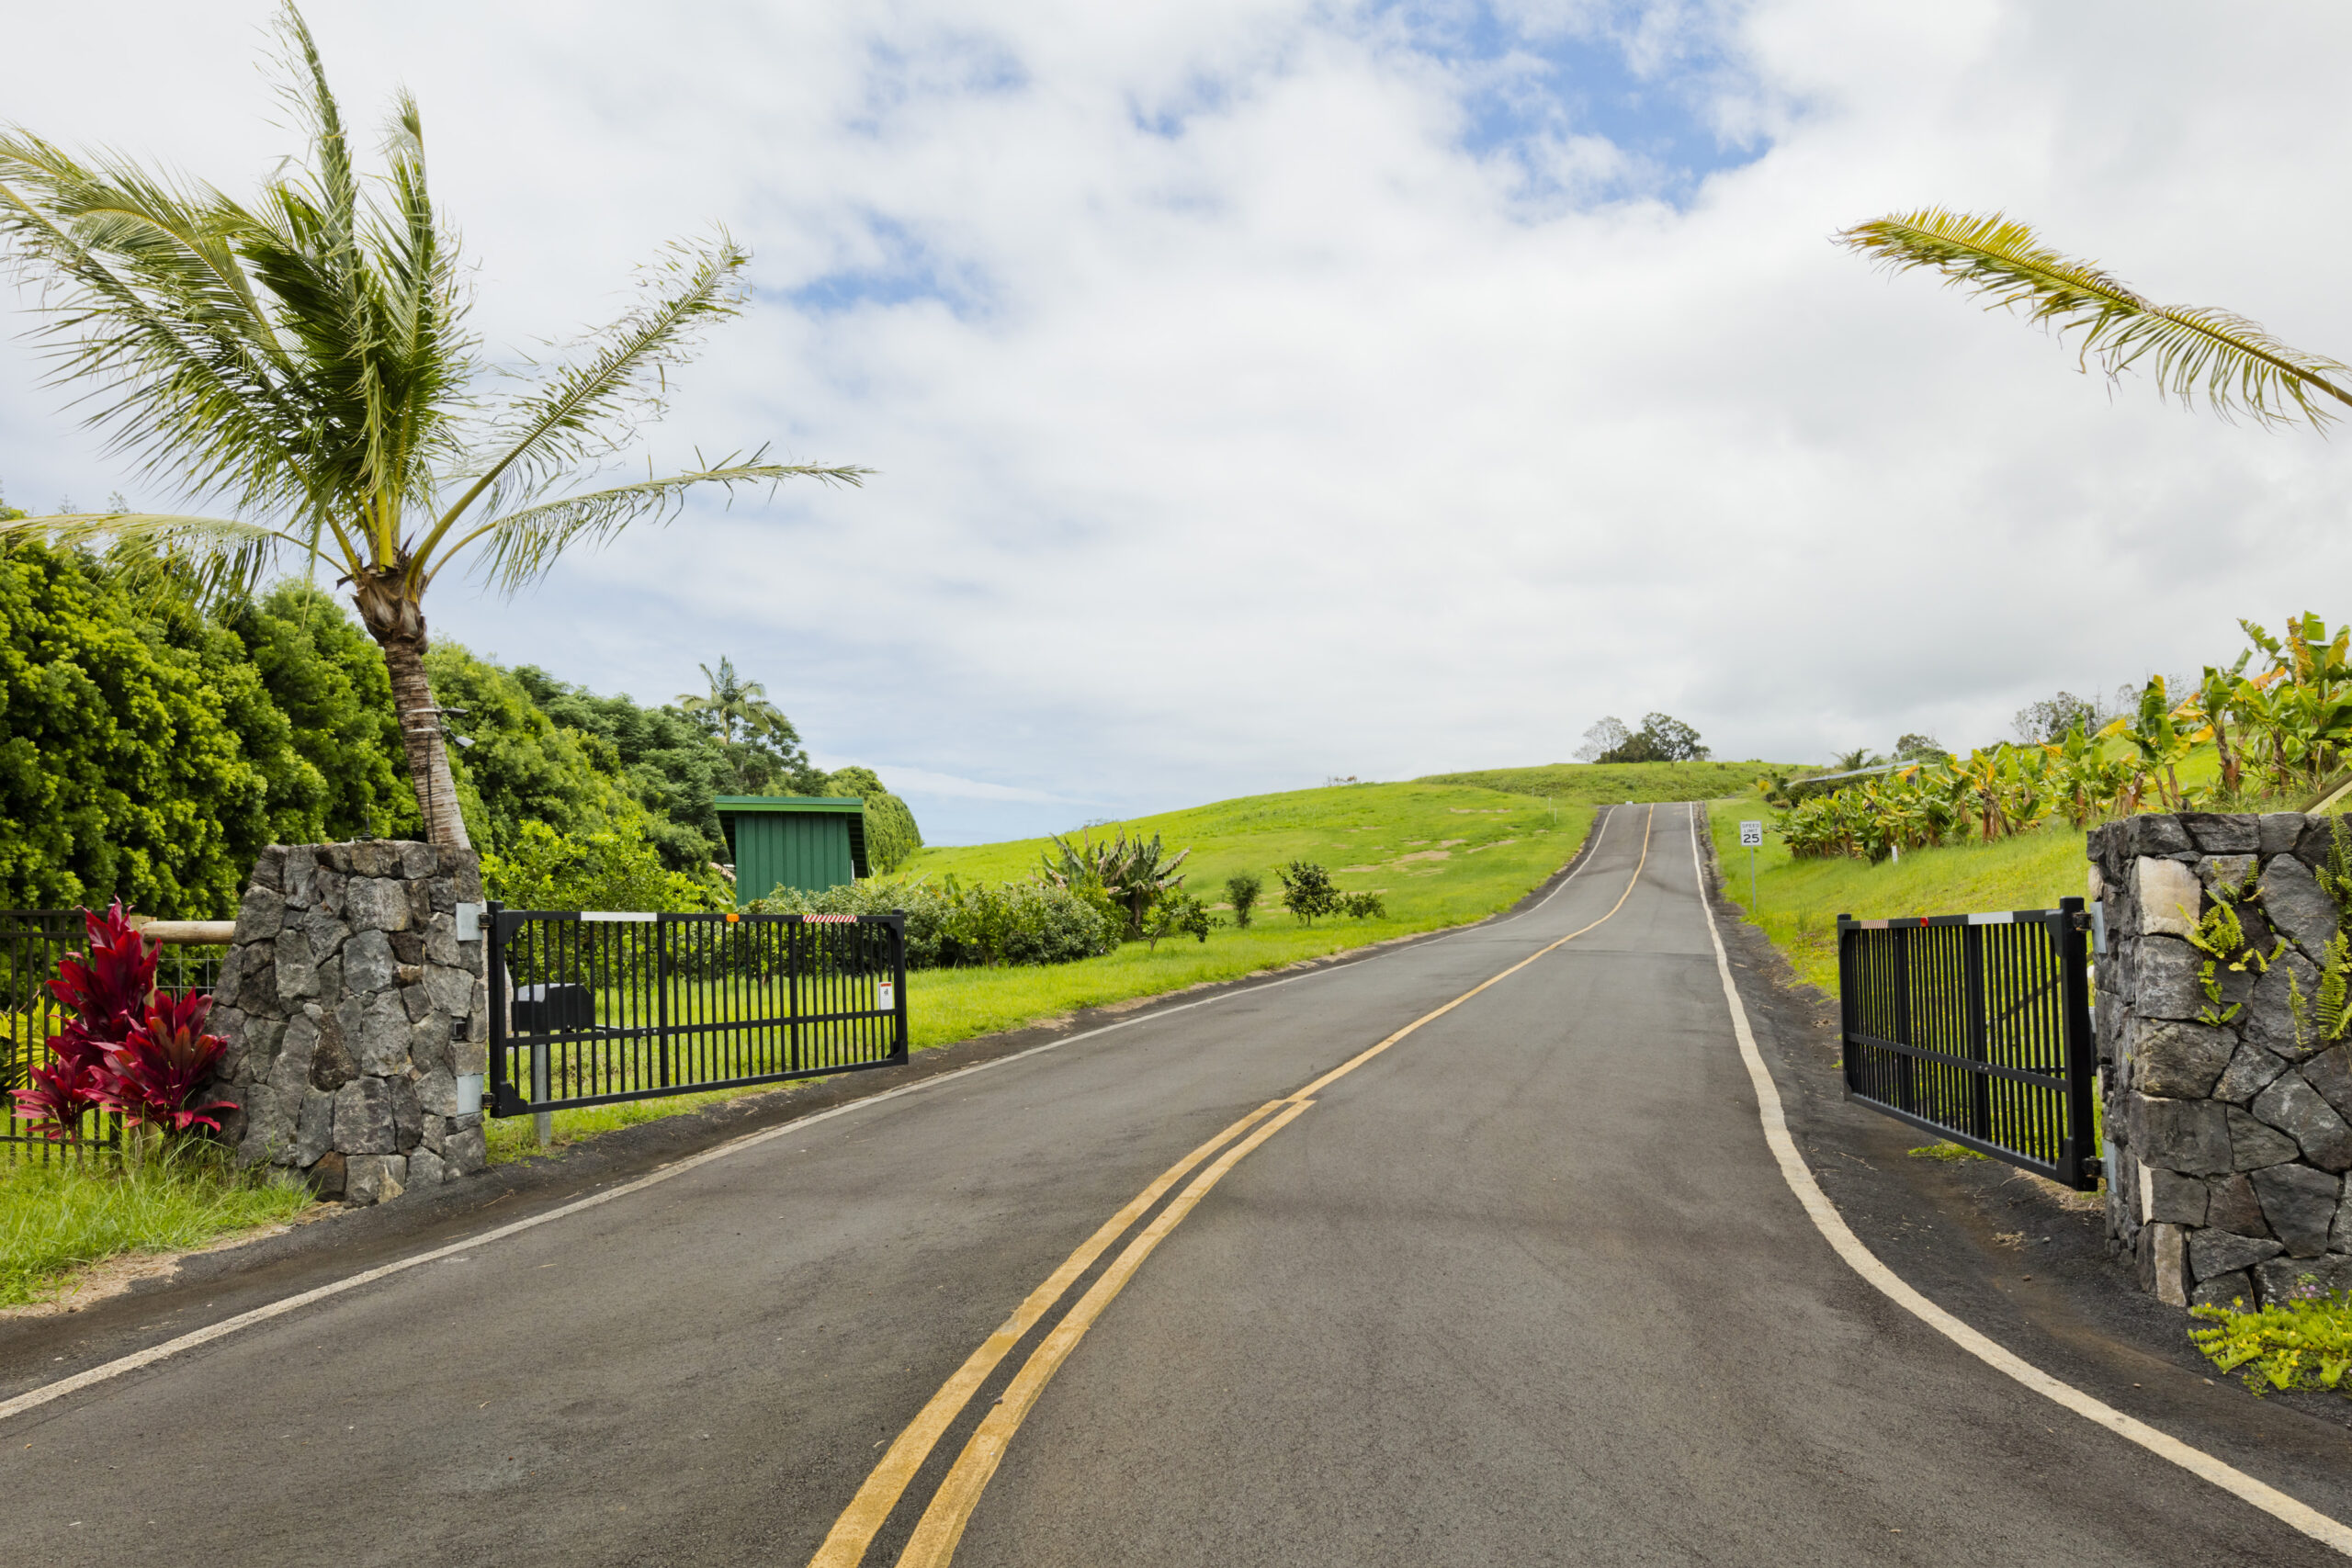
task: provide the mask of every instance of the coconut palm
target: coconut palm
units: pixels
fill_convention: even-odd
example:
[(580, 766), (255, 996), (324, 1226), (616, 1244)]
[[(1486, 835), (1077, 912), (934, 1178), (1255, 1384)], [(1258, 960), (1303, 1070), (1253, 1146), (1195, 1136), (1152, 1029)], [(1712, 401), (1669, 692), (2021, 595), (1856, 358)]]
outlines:
[(2340, 416), (2335, 405), (2352, 405), (2352, 366), (2290, 347), (2247, 319), (2219, 309), (2154, 304), (2094, 264), (2049, 251), (2028, 226), (1998, 213), (1978, 216), (1929, 208), (1867, 221), (1838, 233), (1837, 242), (1896, 273), (1924, 266), (1987, 300), (1987, 308), (2013, 308), (2061, 335), (2080, 330), (2079, 352), (2086, 365), (2095, 359), (2111, 379), (2132, 367), (2147, 370), (2162, 392), (2192, 405), (2200, 398), (2223, 417), (2242, 413), (2266, 424), (2304, 422), (2317, 428)]
[(568, 548), (605, 543), (634, 523), (670, 521), (695, 487), (771, 484), (793, 476), (855, 485), (866, 469), (770, 463), (763, 451), (697, 463), (685, 472), (584, 489), (586, 477), (627, 445), (639, 420), (659, 412), (667, 369), (687, 358), (700, 331), (741, 310), (748, 254), (724, 233), (672, 247), (642, 276), (635, 306), (511, 392), (490, 394), (466, 320), (470, 300), (455, 236), (430, 202), (420, 114), (401, 94), (382, 141), (383, 175), (365, 180), (310, 32), (290, 4), (279, 17), (288, 101), (308, 130), (307, 160), (286, 164), (249, 202), (111, 154), (74, 155), (18, 129), (0, 130), (0, 243), (18, 277), (32, 286), (56, 384), (73, 386), (110, 444), (152, 479), (224, 508), (226, 516), (125, 511), (35, 517), (0, 525), (0, 540), (14, 533), (108, 546), (131, 566), (171, 573), (208, 596), (248, 592), (273, 567), (323, 561), (338, 574), (387, 660), (411, 776), (429, 839), (467, 845), (426, 669), (425, 590), (460, 558), (509, 595), (543, 577)]
[(716, 673), (707, 665), (699, 666), (708, 684), (707, 694), (682, 694), (675, 699), (677, 706), (718, 726), (723, 740), (733, 745), (739, 723), (749, 737), (787, 743), (797, 739), (797, 732), (783, 713), (766, 699), (763, 683), (740, 678), (729, 660), (722, 655)]

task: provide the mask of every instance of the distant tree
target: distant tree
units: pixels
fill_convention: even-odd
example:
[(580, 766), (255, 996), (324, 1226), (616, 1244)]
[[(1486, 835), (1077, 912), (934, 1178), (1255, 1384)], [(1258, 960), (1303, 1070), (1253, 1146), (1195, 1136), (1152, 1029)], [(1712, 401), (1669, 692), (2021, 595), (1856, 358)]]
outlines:
[(721, 746), (734, 776), (725, 793), (739, 795), (817, 795), (825, 792), (825, 774), (809, 763), (794, 726), (766, 696), (763, 683), (743, 679), (725, 656), (715, 670), (700, 665), (708, 685), (706, 694), (680, 694), (674, 705), (695, 717)]
[(1621, 720), (1611, 717), (1602, 719), (1587, 732), (1585, 743), (1575, 755), (1581, 761), (1614, 763), (1705, 760), (1710, 754), (1694, 728), (1664, 713), (1653, 712), (1645, 716), (1641, 730), (1628, 732)]
[(1951, 754), (1935, 737), (1917, 733), (1906, 733), (1897, 739), (1893, 751), (1894, 758), (1900, 761), (1922, 762), (1935, 762), (1947, 760)]
[(720, 657), (716, 672), (707, 665), (699, 666), (707, 680), (707, 694), (680, 694), (675, 705), (716, 729), (723, 740), (733, 744), (739, 726), (747, 737), (788, 743), (798, 741), (797, 732), (781, 711), (766, 698), (763, 683), (741, 679), (727, 656)]
[(1865, 746), (1835, 755), (1828, 766), (1831, 773), (1855, 772), (1879, 764), (1884, 760)]
[(1636, 739), (1645, 739), (1651, 755), (1644, 760), (1676, 761), (1706, 760), (1711, 754), (1694, 728), (1666, 714), (1654, 712), (1645, 716)]
[[(2070, 731), (2080, 727), (2086, 734), (2095, 734), (2110, 716), (2102, 712), (2101, 705), (2095, 699), (2083, 698), (2062, 690), (2050, 698), (2040, 700), (2018, 711), (2012, 721), (2017, 739), (2026, 745), (2041, 745), (2061, 742)], [(2135, 704), (2139, 688), (2132, 688)]]
[(1577, 761), (1596, 762), (1609, 758), (1611, 754), (1623, 747), (1632, 738), (1632, 733), (1621, 719), (1606, 716), (1588, 729), (1579, 747), (1572, 755)]

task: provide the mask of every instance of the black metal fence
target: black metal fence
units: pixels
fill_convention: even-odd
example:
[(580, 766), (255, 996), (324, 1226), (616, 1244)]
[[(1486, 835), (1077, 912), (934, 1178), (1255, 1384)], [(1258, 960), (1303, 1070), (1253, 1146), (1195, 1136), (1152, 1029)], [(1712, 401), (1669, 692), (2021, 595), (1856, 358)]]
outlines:
[(486, 1109), (498, 1117), (766, 1083), (903, 1063), (908, 1055), (904, 914), (864, 917), (514, 911), (489, 904), (490, 1043)]
[[(43, 1158), (63, 1147), (17, 1117), (10, 1091), (26, 1084), (32, 1070), (46, 1064), (47, 1040), (62, 1031), (67, 1016), (48, 987), (63, 956), (86, 948), (85, 917), (79, 909), (0, 909), (0, 1156)], [(226, 948), (164, 944), (158, 953), (157, 990), (177, 995), (211, 990)], [(86, 1146), (114, 1146), (119, 1143), (119, 1117), (93, 1111), (83, 1119), (80, 1142)]]
[(1925, 1130), (2081, 1190), (2095, 1187), (2100, 1172), (2092, 1107), (2096, 1058), (2090, 1023), (2085, 901), (2068, 898), (2057, 909), (1860, 920), (1840, 915), (1838, 931), (1844, 1080), (1849, 1097)]

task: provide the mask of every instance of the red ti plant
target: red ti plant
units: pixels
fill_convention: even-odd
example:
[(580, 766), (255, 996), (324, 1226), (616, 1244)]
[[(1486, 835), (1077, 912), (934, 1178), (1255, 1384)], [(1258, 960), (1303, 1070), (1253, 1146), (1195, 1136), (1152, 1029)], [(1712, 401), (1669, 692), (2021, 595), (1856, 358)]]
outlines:
[(132, 929), (119, 899), (102, 916), (84, 910), (89, 951), (62, 959), (49, 989), (71, 1016), (62, 1033), (48, 1039), (49, 1065), (29, 1073), (30, 1087), (14, 1090), (17, 1116), (41, 1127), (51, 1140), (77, 1138), (83, 1115), (107, 1105), (112, 1075), (107, 1054), (144, 1015), (153, 985), (157, 948)]
[(219, 1120), (209, 1112), (236, 1109), (235, 1102), (218, 1100), (190, 1105), (225, 1048), (225, 1040), (202, 1031), (213, 1003), (209, 995), (158, 996), (149, 1004), (144, 1020), (131, 1027), (120, 1042), (107, 1046), (101, 1102), (138, 1125), (164, 1127), (181, 1133), (199, 1123), (219, 1131)]

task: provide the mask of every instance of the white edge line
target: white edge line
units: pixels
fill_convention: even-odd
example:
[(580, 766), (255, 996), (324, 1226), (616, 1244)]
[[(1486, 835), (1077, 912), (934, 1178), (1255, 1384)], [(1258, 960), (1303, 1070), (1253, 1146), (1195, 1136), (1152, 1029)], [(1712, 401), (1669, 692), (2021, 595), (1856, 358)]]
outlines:
[[(150, 1348), (0, 1401), (1, 1421), (74, 1393), (134, 1371), (303, 1307), (401, 1272), (503, 1239), (644, 1190), (821, 1121), (1111, 1032), (1240, 996), (1340, 972), (1353, 964), (1336, 965), (1169, 1007), (982, 1063), (932, 1077), (752, 1134), (681, 1160), (621, 1186), (406, 1258), (368, 1269), (239, 1314)], [(1589, 842), (1593, 852), (1534, 908), (1492, 924), (1502, 925), (1541, 909), (1598, 858), (1599, 839), (1614, 807), (1598, 815)], [(1435, 940), (1441, 942), (1488, 925), (1483, 921)], [(1411, 950), (1401, 946), (1372, 960)], [(1412, 944), (1417, 950), (1436, 944), (1427, 942)]]
[(1698, 807), (1690, 807), (1691, 844), (1700, 900), (1741, 1054), (1756, 1094), (1765, 1136), (1786, 1182), (1832, 1249), (1871, 1286), (1978, 1359), (2036, 1393), (2254, 1506), (2310, 1538), (2352, 1556), (2352, 1528), (2192, 1446), (2047, 1374), (1921, 1295), (1883, 1264), (1856, 1237), (1801, 1157), (1786, 1124), (1779, 1094), (1756, 1043), (1709, 901), (1696, 834)]

